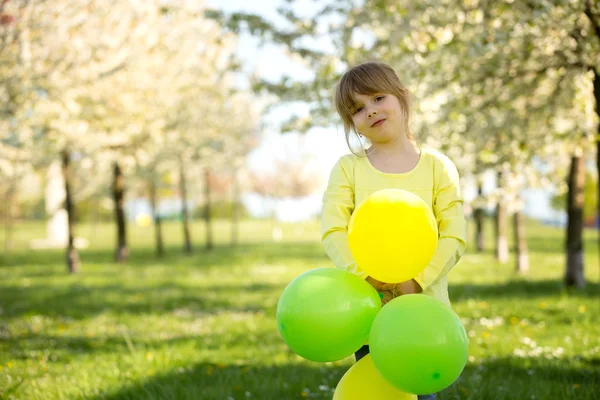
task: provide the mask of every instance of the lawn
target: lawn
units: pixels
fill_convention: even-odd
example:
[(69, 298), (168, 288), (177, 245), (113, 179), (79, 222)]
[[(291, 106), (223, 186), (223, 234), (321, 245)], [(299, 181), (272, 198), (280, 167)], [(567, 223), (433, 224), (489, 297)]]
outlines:
[[(131, 225), (129, 232), (131, 255), (127, 265), (113, 264), (114, 227), (107, 225), (81, 226), (78, 232), (93, 244), (81, 253), (82, 271), (74, 277), (66, 274), (63, 251), (30, 251), (26, 246), (28, 239), (44, 236), (43, 224), (20, 224), (15, 234), (16, 248), (11, 255), (0, 254), (0, 399), (257, 399), (274, 400), (297, 399), (331, 399), (333, 389), (353, 360), (349, 358), (337, 363), (317, 363), (303, 360), (287, 349), (276, 330), (275, 311), (279, 294), (290, 280), (307, 269), (331, 266), (319, 243), (319, 227), (316, 222), (283, 226), (283, 241), (272, 242), (269, 222), (245, 221), (241, 227), (240, 245), (229, 247), (229, 226), (225, 221), (216, 223), (216, 248), (208, 253), (202, 247), (204, 231), (200, 222), (192, 226), (196, 252), (188, 257), (181, 252), (181, 228), (175, 221), (165, 225), (167, 256), (156, 260), (152, 246), (153, 229)], [(450, 274), (450, 294), (454, 309), (462, 319), (470, 338), (469, 361), (460, 380), (439, 395), (439, 399), (600, 399), (600, 295), (597, 232), (586, 231), (586, 277), (589, 285), (583, 290), (566, 291), (561, 284), (564, 271), (563, 230), (528, 222), (531, 269), (526, 277), (515, 276), (513, 262), (502, 266), (495, 261), (491, 249), (478, 255), (472, 248)]]

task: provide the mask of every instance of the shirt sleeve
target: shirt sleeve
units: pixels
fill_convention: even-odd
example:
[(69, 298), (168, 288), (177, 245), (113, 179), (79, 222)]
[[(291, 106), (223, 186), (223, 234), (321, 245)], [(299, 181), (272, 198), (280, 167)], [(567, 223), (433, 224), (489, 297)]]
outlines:
[(323, 197), (322, 210), (322, 243), (325, 251), (336, 267), (355, 274), (366, 279), (365, 273), (358, 266), (351, 253), (348, 242), (348, 225), (353, 211), (355, 207), (354, 200), (353, 168), (351, 163), (341, 157), (331, 171), (327, 187)]
[(434, 171), (436, 186), (434, 193), (433, 211), (438, 227), (438, 244), (430, 263), (418, 276), (414, 278), (424, 291), (445, 276), (460, 259), (466, 250), (466, 220), (464, 214), (462, 197), (459, 182), (459, 174), (454, 164), (448, 158), (444, 158), (433, 167), (440, 171)]

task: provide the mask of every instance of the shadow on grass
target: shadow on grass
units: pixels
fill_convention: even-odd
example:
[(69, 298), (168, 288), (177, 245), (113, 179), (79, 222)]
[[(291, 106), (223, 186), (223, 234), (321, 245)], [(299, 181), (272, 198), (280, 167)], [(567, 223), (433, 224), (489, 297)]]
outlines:
[[(150, 399), (198, 399), (207, 400), (248, 399), (275, 400), (316, 398), (323, 399), (331, 399), (333, 389), (346, 370), (347, 366), (320, 365), (315, 363), (313, 368), (309, 365), (293, 365), (289, 364), (276, 366), (234, 365), (223, 365), (207, 363), (200, 363), (192, 366), (182, 367), (170, 373), (154, 376), (112, 393), (101, 394), (93, 399), (117, 400)], [(305, 392), (306, 387), (311, 392)]]
[[(86, 319), (105, 312), (116, 314), (156, 314), (184, 310), (191, 313), (210, 313), (215, 314), (225, 311), (235, 311), (248, 312), (264, 310), (264, 303), (258, 300), (265, 297), (278, 296), (282, 288), (278, 285), (261, 283), (215, 286), (205, 288), (168, 282), (162, 282), (155, 286), (127, 286), (123, 284), (114, 284), (94, 286), (87, 286), (77, 283), (66, 286), (40, 285), (21, 287), (0, 285), (0, 303), (4, 304), (3, 316), (12, 318), (30, 315), (41, 315), (53, 317), (65, 317), (75, 319)], [(254, 294), (259, 294), (260, 298), (253, 302)]]
[(466, 367), (461, 376), (453, 385), (439, 394), (438, 400), (461, 400), (482, 399), (487, 400), (546, 399), (550, 400), (559, 399), (600, 399), (600, 393), (597, 389), (600, 384), (600, 369), (588, 360), (572, 359), (567, 358), (548, 360), (541, 358), (513, 358), (494, 358), (487, 360), (480, 364), (470, 364)]
[[(272, 260), (301, 259), (308, 262), (328, 260), (320, 243), (302, 242), (282, 242), (278, 243), (247, 243), (231, 247), (227, 245), (216, 246), (211, 250), (199, 248), (189, 255), (184, 254), (180, 247), (169, 247), (165, 249), (166, 255), (159, 259), (152, 248), (130, 248), (130, 255), (126, 265), (136, 267), (161, 264), (167, 265), (183, 265), (201, 268), (208, 266), (232, 265), (238, 261), (249, 257), (267, 262)], [(65, 250), (45, 250), (43, 251), (23, 251), (0, 256), (0, 268), (18, 267), (22, 268), (61, 265), (65, 264)], [(99, 250), (92, 249), (79, 251), (83, 272), (86, 264), (114, 264), (116, 269), (120, 266), (114, 262), (114, 252), (105, 249)], [(51, 269), (47, 271), (36, 271), (37, 276), (47, 276), (56, 275), (57, 270)], [(67, 274), (66, 267), (62, 273)]]
[[(203, 285), (199, 279), (196, 286), (193, 280), (181, 284), (171, 281), (178, 276), (172, 271), (177, 267), (183, 267), (185, 272), (210, 268), (223, 268), (223, 274), (232, 274), (231, 267), (257, 264), (284, 263), (288, 260), (299, 260), (314, 264), (314, 260), (327, 261), (318, 244), (296, 243), (265, 244), (259, 247), (249, 244), (234, 248), (218, 247), (209, 252), (199, 251), (189, 256), (179, 253), (171, 253), (160, 259), (156, 259), (151, 249), (134, 251), (125, 267), (116, 264), (102, 265), (113, 255), (107, 251), (89, 251), (81, 253), (82, 263), (82, 273), (70, 276), (62, 268), (64, 257), (61, 251), (52, 251), (14, 254), (0, 266), (0, 272), (12, 275), (12, 268), (22, 278), (43, 278), (23, 285), (0, 284), (0, 302), (3, 306), (4, 316), (15, 317), (30, 315), (62, 316), (77, 319), (87, 318), (103, 312), (144, 314), (166, 312), (184, 308), (192, 312), (216, 313), (222, 311), (255, 311), (264, 309), (264, 299), (277, 297), (283, 288), (278, 284), (256, 283), (245, 283), (242, 278), (234, 284), (220, 285)], [(118, 274), (123, 267), (130, 273), (120, 280)], [(150, 266), (158, 267), (151, 270), (156, 276), (150, 276), (144, 269)], [(138, 270), (144, 275), (138, 278), (129, 272)], [(44, 278), (59, 278), (48, 282)], [(101, 278), (100, 282), (89, 278)]]
[[(233, 285), (200, 285), (175, 283), (171, 280), (173, 276), (172, 268), (178, 265), (190, 270), (202, 270), (206, 268), (223, 268), (224, 273), (231, 273), (230, 267), (238, 265), (277, 264), (291, 260), (314, 264), (316, 260), (327, 262), (319, 244), (303, 243), (285, 243), (281, 244), (266, 244), (257, 249), (255, 245), (242, 245), (234, 249), (227, 247), (218, 247), (212, 252), (199, 252), (188, 257), (182, 255), (171, 254), (160, 260), (156, 260), (151, 250), (137, 252), (133, 254), (127, 268), (144, 272), (144, 267), (155, 265), (159, 266), (157, 279), (144, 275), (138, 282), (136, 278), (118, 279), (120, 265), (95, 266), (86, 270), (85, 263), (81, 275), (71, 277), (54, 265), (46, 270), (43, 263), (62, 263), (62, 256), (59, 252), (18, 254), (9, 266), (0, 267), (6, 274), (6, 268), (18, 268), (23, 278), (32, 278), (37, 276), (67, 278), (56, 283), (42, 281), (34, 282), (28, 286), (0, 284), (0, 304), (4, 305), (4, 317), (17, 317), (27, 315), (63, 316), (78, 319), (87, 318), (103, 312), (142, 314), (168, 312), (184, 308), (193, 312), (216, 313), (224, 310), (233, 311), (255, 311), (264, 309), (265, 300), (276, 299), (282, 289), (283, 285), (258, 283), (246, 284), (242, 281)], [(539, 280), (516, 279), (500, 284), (476, 284), (460, 283), (451, 285), (450, 294), (453, 301), (458, 302), (468, 299), (513, 298), (532, 298), (558, 295), (579, 298), (597, 297), (600, 292), (600, 283), (590, 283), (583, 290), (567, 290), (561, 280)], [(108, 252), (99, 251), (82, 254), (82, 258), (90, 263), (108, 257)], [(97, 276), (107, 278), (99, 283), (84, 279)]]
[[(7, 331), (0, 339), (0, 344), (3, 348), (10, 349), (12, 359), (30, 360), (33, 354), (52, 354), (52, 363), (69, 363), (83, 354), (127, 354), (133, 349), (148, 351), (166, 349), (171, 350), (183, 345), (187, 348), (196, 347), (201, 351), (215, 351), (249, 345), (248, 334), (247, 330), (243, 327), (223, 333), (217, 330), (194, 334), (179, 335), (167, 338), (162, 338), (157, 335), (150, 337), (145, 336), (145, 332), (139, 328), (132, 330), (123, 325), (110, 335), (100, 335), (96, 334), (92, 336), (78, 335), (56, 335), (43, 333), (25, 332), (10, 336)], [(283, 342), (277, 330), (274, 325), (259, 332), (253, 332), (252, 339), (255, 343), (268, 343)], [(2, 330), (0, 325), (0, 335)], [(292, 354), (288, 348), (288, 353)]]
[(501, 298), (499, 297), (514, 298), (524, 298), (529, 299), (537, 297), (543, 297), (560, 295), (585, 298), (598, 297), (600, 293), (600, 283), (588, 283), (584, 289), (566, 288), (562, 280), (540, 280), (530, 281), (519, 279), (500, 284), (466, 284), (464, 283), (452, 284), (449, 289), (452, 301), (460, 302), (471, 298), (480, 299)]
[(121, 351), (128, 351), (126, 347), (126, 343), (123, 337), (93, 337), (56, 335), (52, 335), (36, 333), (24, 333), (6, 338), (0, 339), (0, 343), (6, 348), (11, 349), (11, 357), (14, 359), (31, 360), (31, 353), (43, 352), (52, 354), (52, 362), (57, 363), (69, 363), (80, 354), (91, 353), (115, 353)]
[[(112, 393), (104, 393), (94, 398), (109, 400), (159, 399), (203, 399), (207, 400), (240, 399), (290, 400), (297, 399), (331, 399), (333, 390), (348, 367), (329, 364), (310, 364), (270, 366), (242, 365), (220, 365), (201, 363), (181, 368), (166, 374), (149, 377)], [(491, 400), (538, 399), (598, 399), (597, 386), (600, 382), (598, 370), (574, 367), (572, 360), (549, 362), (535, 361), (513, 358), (502, 358), (488, 361), (479, 365), (468, 365), (458, 381), (437, 395), (440, 400), (476, 399)]]

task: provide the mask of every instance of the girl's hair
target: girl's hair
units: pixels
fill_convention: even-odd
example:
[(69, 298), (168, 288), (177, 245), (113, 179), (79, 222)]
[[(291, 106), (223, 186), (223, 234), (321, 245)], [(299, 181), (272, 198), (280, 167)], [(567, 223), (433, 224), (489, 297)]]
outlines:
[(335, 94), (335, 107), (343, 122), (346, 140), (349, 148), (352, 152), (352, 147), (350, 143), (350, 139), (351, 131), (360, 140), (359, 133), (357, 132), (352, 119), (352, 112), (356, 103), (354, 98), (354, 94), (361, 94), (368, 95), (376, 93), (388, 93), (397, 97), (403, 112), (403, 128), (410, 141), (416, 144), (416, 141), (409, 127), (409, 117), (411, 113), (411, 104), (410, 93), (407, 88), (403, 85), (392, 68), (386, 64), (378, 62), (368, 62), (356, 66), (347, 71), (341, 78), (336, 87)]

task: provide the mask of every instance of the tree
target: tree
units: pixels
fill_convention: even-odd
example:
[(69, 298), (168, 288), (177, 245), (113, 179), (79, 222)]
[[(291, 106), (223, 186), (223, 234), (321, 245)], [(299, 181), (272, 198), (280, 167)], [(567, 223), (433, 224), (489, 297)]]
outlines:
[[(473, 155), (490, 168), (496, 169), (501, 183), (508, 174), (530, 178), (536, 171), (523, 172), (523, 167), (529, 165), (531, 159), (549, 148), (559, 148), (568, 138), (557, 133), (552, 122), (555, 115), (568, 115), (582, 107), (573, 100), (583, 79), (594, 87), (584, 102), (595, 107), (595, 123), (593, 129), (586, 126), (580, 131), (587, 135), (598, 130), (600, 87), (599, 71), (600, 35), (598, 5), (589, 0), (582, 2), (541, 2), (525, 1), (512, 4), (499, 2), (467, 3), (457, 0), (445, 2), (443, 8), (433, 1), (409, 2), (328, 2), (312, 16), (298, 18), (290, 5), (281, 12), (289, 21), (302, 28), (297, 34), (273, 33), (274, 28), (253, 16), (235, 14), (229, 17), (226, 23), (239, 27), (246, 23), (250, 29), (287, 45), (291, 51), (307, 60), (316, 72), (310, 91), (287, 77), (278, 82), (264, 82), (262, 87), (280, 95), (282, 100), (304, 100), (312, 106), (311, 116), (327, 116), (330, 105), (328, 90), (338, 78), (340, 70), (367, 59), (381, 59), (393, 65), (407, 81), (423, 104), (435, 107), (432, 120), (422, 113), (423, 125), (435, 140), (447, 149)], [(342, 23), (330, 23), (328, 32), (338, 50), (334, 55), (303, 48), (297, 36), (316, 37), (323, 31), (315, 28), (324, 18), (339, 18)], [(506, 196), (512, 197), (518, 205), (518, 197), (502, 189), (498, 193), (497, 227), (498, 256), (503, 259), (507, 253), (503, 219)], [(322, 120), (305, 118), (304, 129)], [(516, 208), (515, 225), (521, 227), (519, 212)], [(515, 230), (517, 237), (524, 237), (523, 228)], [(519, 244), (516, 250), (523, 251), (524, 247)], [(518, 270), (520, 261), (524, 257), (517, 257)]]
[[(598, 182), (594, 174), (589, 171), (585, 173), (583, 192), (583, 216), (584, 221), (594, 224), (597, 218), (597, 203), (598, 201), (597, 196)], [(568, 192), (562, 192), (553, 196), (551, 200), (551, 205), (553, 209), (562, 211), (567, 209), (567, 198)], [(584, 152), (580, 158), (587, 158), (585, 152)]]
[(569, 193), (567, 201), (567, 209), (568, 219), (566, 243), (567, 260), (565, 276), (565, 284), (568, 286), (574, 286), (580, 288), (585, 286), (583, 260), (583, 242), (582, 238), (583, 224), (583, 193), (585, 174), (585, 161), (581, 147), (577, 147), (573, 153), (568, 180)]

